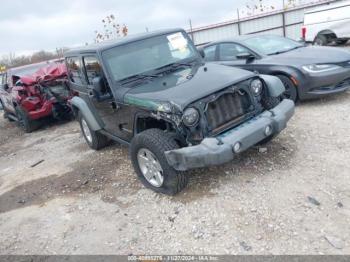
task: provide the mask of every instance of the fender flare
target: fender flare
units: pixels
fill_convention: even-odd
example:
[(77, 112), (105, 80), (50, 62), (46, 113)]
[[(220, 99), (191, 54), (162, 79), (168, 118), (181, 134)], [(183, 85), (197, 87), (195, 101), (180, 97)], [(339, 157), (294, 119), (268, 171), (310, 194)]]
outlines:
[(282, 95), (285, 91), (285, 88), (282, 82), (278, 77), (269, 75), (261, 75), (259, 76), (263, 79), (267, 86), (269, 96), (274, 97), (278, 97)]
[(74, 96), (70, 101), (71, 105), (79, 110), (79, 111), (83, 116), (87, 122), (89, 126), (93, 131), (97, 131), (102, 129), (102, 127), (98, 122), (95, 117), (88, 105), (82, 98)]

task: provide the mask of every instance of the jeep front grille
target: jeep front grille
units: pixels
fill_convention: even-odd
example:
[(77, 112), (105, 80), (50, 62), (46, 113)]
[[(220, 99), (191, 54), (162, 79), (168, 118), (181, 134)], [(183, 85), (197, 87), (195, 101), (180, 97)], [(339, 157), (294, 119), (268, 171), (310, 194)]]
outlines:
[(209, 126), (209, 130), (212, 134), (216, 134), (221, 132), (228, 128), (231, 128), (241, 123), (245, 117), (247, 113), (251, 112), (251, 104), (249, 95), (243, 91), (231, 93), (226, 93), (222, 95), (215, 100), (208, 103), (206, 114), (207, 119)]

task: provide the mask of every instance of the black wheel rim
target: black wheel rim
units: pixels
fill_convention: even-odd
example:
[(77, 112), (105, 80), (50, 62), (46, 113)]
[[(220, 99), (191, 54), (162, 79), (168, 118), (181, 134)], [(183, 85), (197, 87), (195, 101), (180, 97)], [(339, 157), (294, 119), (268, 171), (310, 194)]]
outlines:
[(294, 101), (296, 100), (295, 87), (293, 86), (291, 86), (291, 84), (285, 81), (282, 81), (284, 85), (285, 89), (285, 91), (282, 95), (282, 98), (285, 99), (290, 99)]
[(287, 99), (291, 99), (291, 91), (289, 87), (287, 90), (287, 87), (284, 93), (283, 92), (282, 98)]

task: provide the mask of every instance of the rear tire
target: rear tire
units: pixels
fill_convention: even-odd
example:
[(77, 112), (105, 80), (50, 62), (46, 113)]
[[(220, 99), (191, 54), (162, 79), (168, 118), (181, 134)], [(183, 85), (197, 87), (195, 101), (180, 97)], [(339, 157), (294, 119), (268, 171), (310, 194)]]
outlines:
[(318, 35), (315, 39), (313, 43), (313, 45), (320, 46), (324, 46), (328, 45), (330, 41), (329, 40), (327, 36), (322, 34)]
[(26, 133), (30, 133), (39, 128), (39, 124), (37, 121), (30, 119), (27, 112), (19, 106), (17, 106), (16, 109), (16, 114), (18, 121), (18, 123), (19, 127), (23, 129)]
[(79, 111), (78, 118), (78, 119), (81, 129), (83, 135), (87, 144), (88, 144), (90, 148), (95, 150), (99, 150), (106, 147), (108, 144), (109, 146), (110, 140), (106, 136), (102, 134), (97, 131), (93, 131), (88, 124), (88, 123), (82, 114)]
[(298, 99), (298, 96), (297, 89), (293, 82), (290, 79), (290, 78), (284, 75), (277, 75), (277, 76), (282, 82), (286, 90), (282, 96), (283, 99), (290, 99), (294, 101), (295, 103)]
[(161, 193), (169, 195), (175, 195), (184, 189), (188, 182), (188, 177), (182, 172), (176, 170), (168, 164), (164, 152), (179, 148), (179, 146), (171, 135), (159, 129), (148, 129), (134, 137), (131, 143), (130, 150), (131, 158), (134, 169), (138, 177), (144, 186), (158, 193)]

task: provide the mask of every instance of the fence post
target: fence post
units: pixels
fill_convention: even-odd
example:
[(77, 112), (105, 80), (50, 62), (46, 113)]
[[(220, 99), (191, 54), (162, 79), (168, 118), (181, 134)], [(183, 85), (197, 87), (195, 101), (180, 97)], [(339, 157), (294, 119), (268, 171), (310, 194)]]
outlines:
[(283, 36), (286, 37), (286, 26), (285, 15), (286, 11), (285, 0), (282, 0), (282, 6), (283, 4), (282, 9), (282, 13), (283, 29)]
[(283, 24), (283, 36), (286, 37), (286, 22), (285, 19), (286, 21), (285, 16), (286, 12), (283, 10), (282, 16)]
[(238, 23), (237, 21), (238, 29), (238, 35), (241, 35), (241, 30), (240, 17), (239, 10), (237, 7), (237, 15), (238, 21), (237, 19)]

